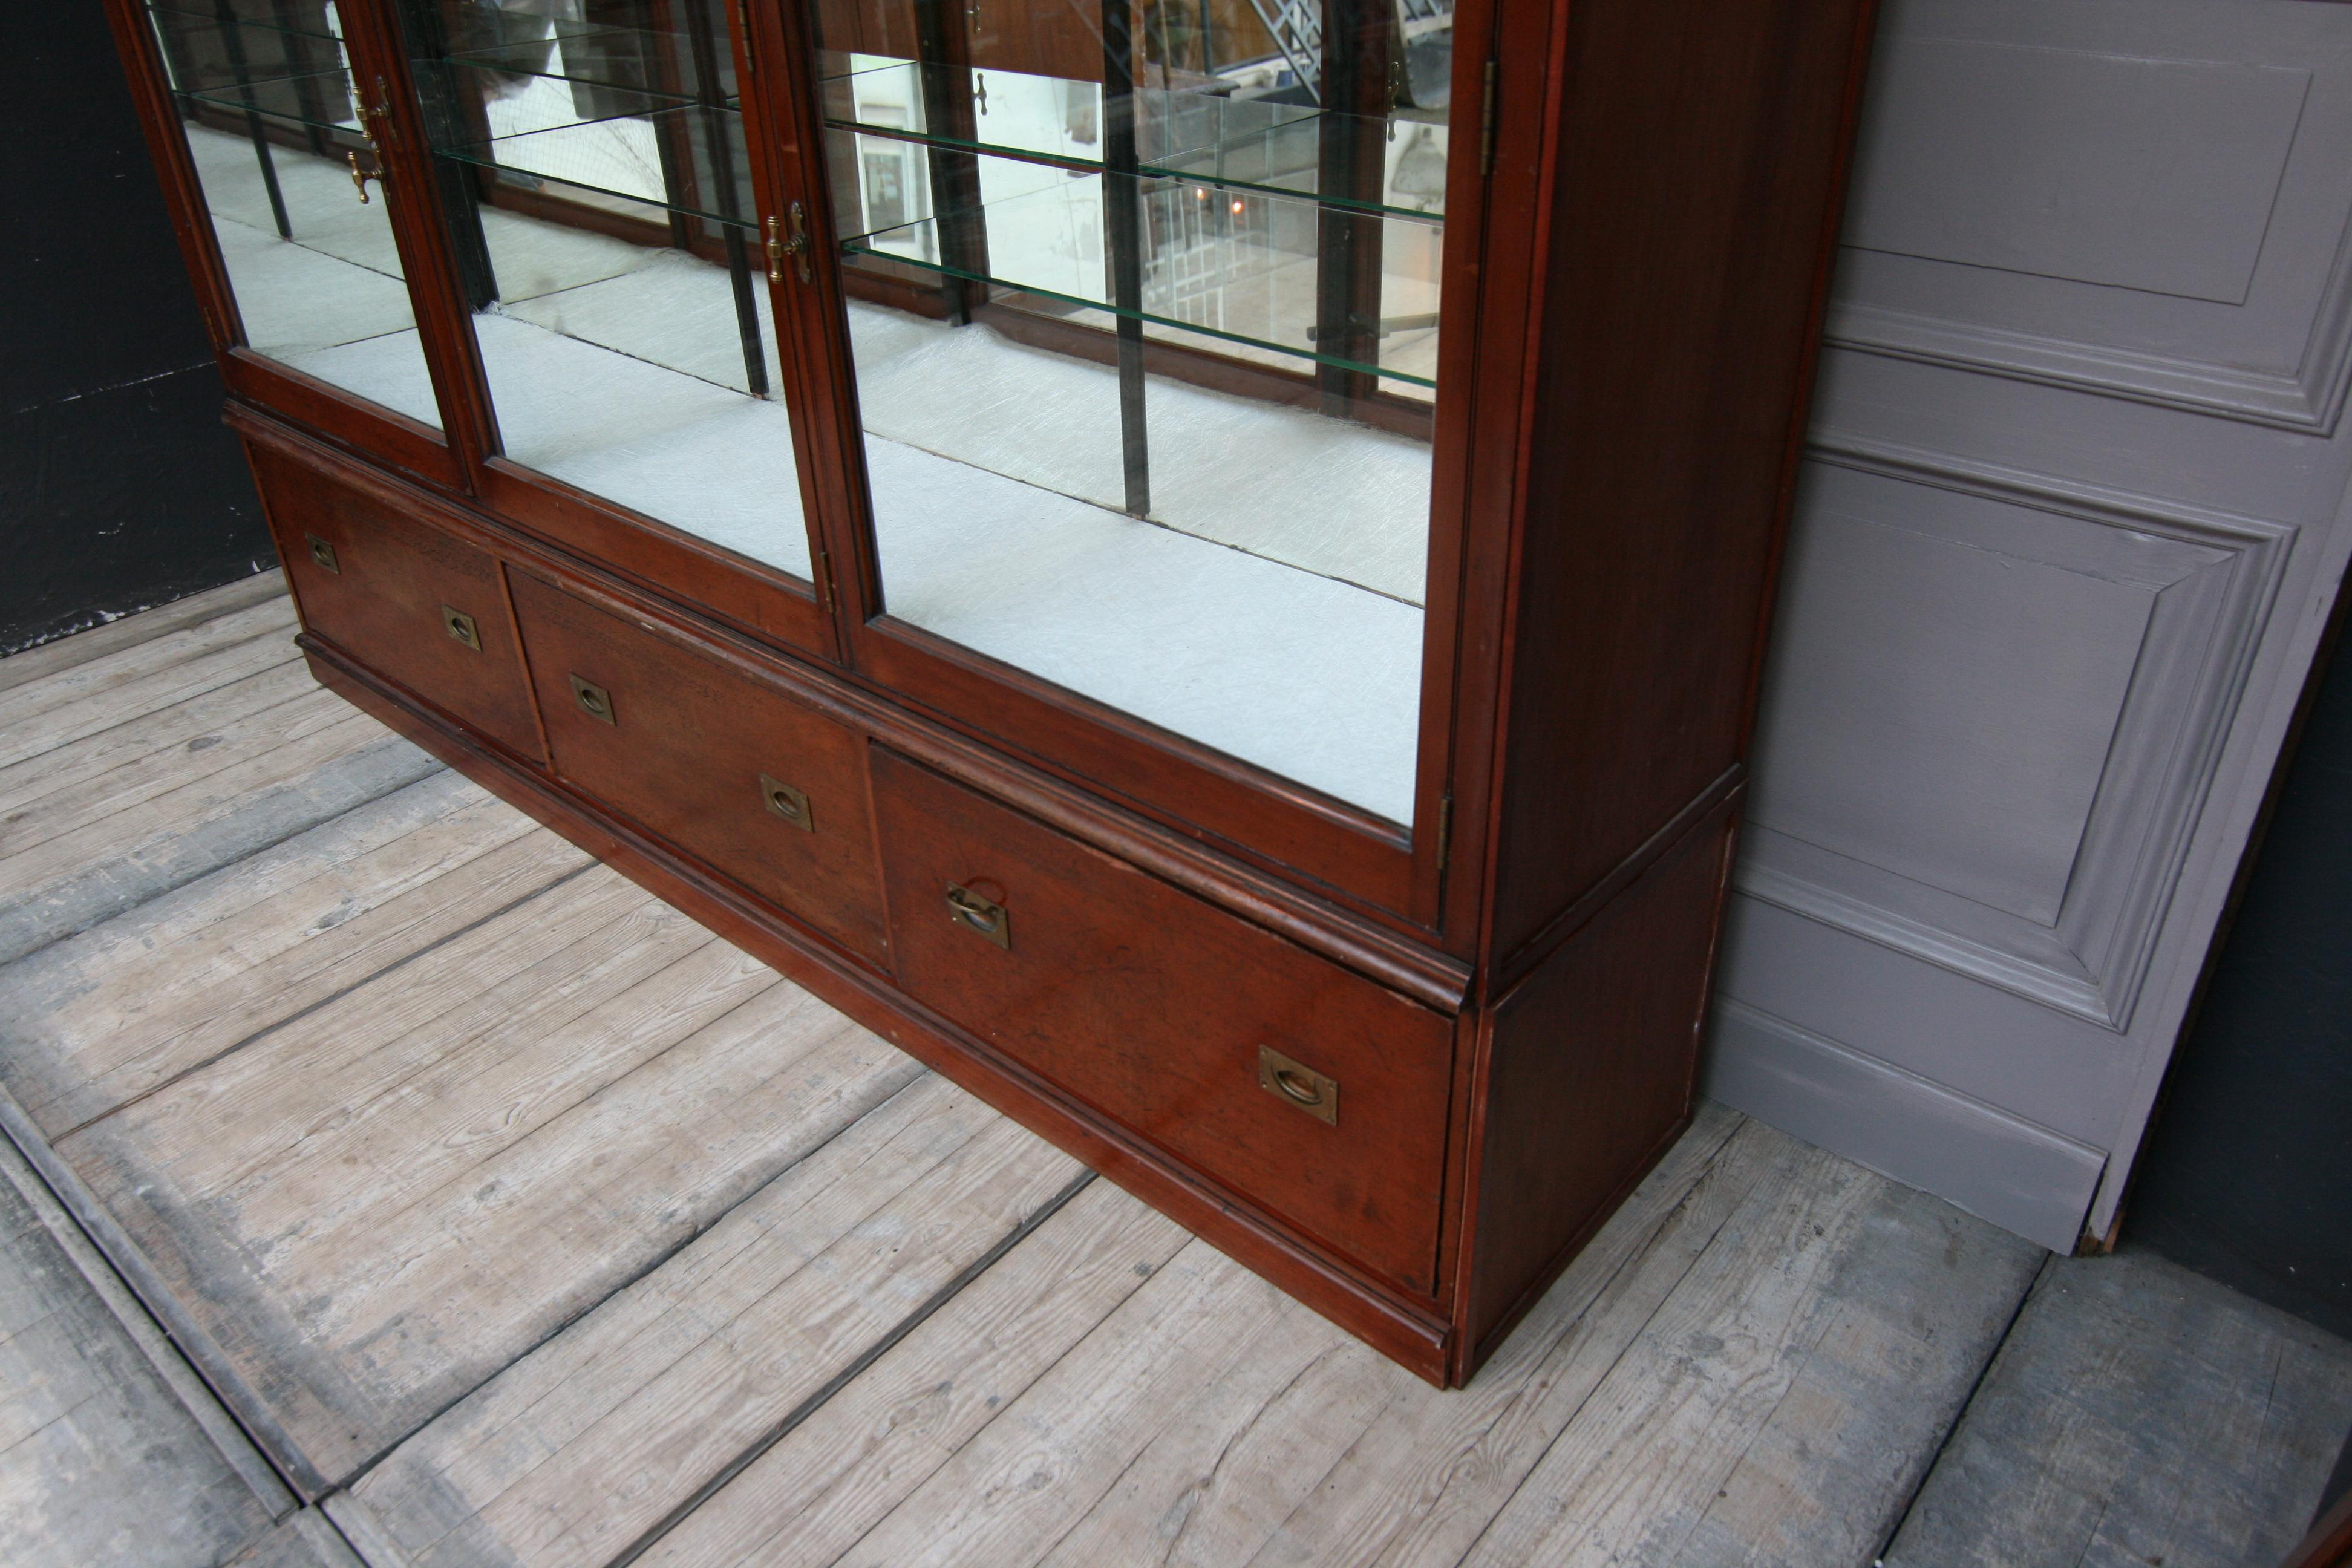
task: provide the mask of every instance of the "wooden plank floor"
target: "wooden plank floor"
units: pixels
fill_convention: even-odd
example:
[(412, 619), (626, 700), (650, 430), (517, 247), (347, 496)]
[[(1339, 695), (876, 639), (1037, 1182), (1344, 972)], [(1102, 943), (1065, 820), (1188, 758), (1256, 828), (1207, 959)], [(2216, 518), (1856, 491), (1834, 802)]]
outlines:
[(1887, 1558), (1888, 1568), (2002, 1568), (2030, 1552), (2085, 1568), (2144, 1568), (2147, 1563), (2279, 1563), (2304, 1535), (2352, 1422), (2352, 1345), (2149, 1254), (2126, 1253), (2107, 1259), (2055, 1261), (2044, 1273)]
[[(751, 1564), (1861, 1564), (2084, 1562), (2079, 1516), (2053, 1493), (2008, 1511), (2042, 1524), (1981, 1549), (1933, 1532), (2067, 1455), (2090, 1476), (2140, 1386), (2219, 1332), (2216, 1319), (2106, 1342), (2065, 1322), (2081, 1301), (2126, 1321), (2148, 1281), (2110, 1262), (2045, 1268), (2042, 1252), (1939, 1203), (1712, 1106), (1467, 1391), (1431, 1391), (1166, 1220), (309, 683), (278, 583), (265, 577), (0, 662), (0, 1123), (26, 1160), (16, 1184), (48, 1205), (0, 1213), (3, 1351), (0, 1496), (149, 1484), (194, 1521), (156, 1561), (458, 1565)], [(2207, 1378), (2199, 1452), (2136, 1450), (2134, 1486), (2091, 1480), (2111, 1542), (2150, 1540), (2166, 1463), (2210, 1465), (2223, 1433), (2266, 1432), (2194, 1532), (2165, 1533), (2170, 1568), (2244, 1562), (2254, 1514), (2318, 1496), (2308, 1457), (2347, 1418), (2316, 1340), (2294, 1378), (2258, 1394), (2252, 1352)], [(26, 1446), (68, 1378), (117, 1393), (59, 1429), (110, 1460), (68, 1474)], [(6, 1561), (90, 1560), (61, 1521), (104, 1517), (80, 1504), (13, 1510)], [(2047, 1416), (2089, 1357), (2112, 1389), (2099, 1426)], [(83, 1248), (88, 1292), (58, 1298), (42, 1236)]]

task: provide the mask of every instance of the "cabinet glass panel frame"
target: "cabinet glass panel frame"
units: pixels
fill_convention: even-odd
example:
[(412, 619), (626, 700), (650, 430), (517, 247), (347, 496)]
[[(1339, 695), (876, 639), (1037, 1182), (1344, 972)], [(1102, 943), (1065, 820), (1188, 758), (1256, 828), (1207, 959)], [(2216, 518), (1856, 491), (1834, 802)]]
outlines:
[(462, 346), (482, 450), (475, 487), (494, 510), (562, 546), (588, 554), (797, 649), (830, 657), (837, 640), (821, 594), (812, 459), (805, 450), (802, 362), (789, 313), (776, 310), (772, 244), (782, 244), (774, 148), (758, 95), (744, 91), (740, 7), (715, 0), (382, 0), (401, 47), (402, 90), (430, 149), (430, 207), (449, 283), (436, 307), (446, 314)]
[[(230, 391), (451, 489), (465, 484), (465, 407), (447, 395), (449, 352), (429, 307), (433, 258), (422, 239), (401, 145), (383, 115), (397, 73), (386, 58), (370, 0), (107, 0), (108, 14), (132, 67), (132, 89), (149, 100), (148, 129), (159, 173), (178, 199), (181, 235)], [(377, 396), (366, 365), (394, 363), (407, 396)]]
[[(938, 113), (940, 94), (923, 62), (828, 53), (803, 34), (803, 133), (827, 153), (808, 177), (826, 190), (824, 323), (834, 334), (853, 471), (862, 481), (844, 552), (856, 561), (858, 603), (849, 623), (856, 665), (868, 675), (969, 724), (1003, 737), (1058, 772), (1111, 788), (1188, 832), (1203, 829), (1270, 868), (1314, 878), (1424, 926), (1437, 923), (1441, 848), (1454, 720), (1452, 683), (1464, 540), (1460, 463), (1479, 300), (1453, 281), (1470, 274), (1486, 240), (1487, 195), (1475, 119), (1493, 8), (1475, 0), (1454, 10), (1465, 41), (1444, 83), (1473, 106), (1466, 132), (1411, 112), (1366, 117), (1381, 143), (1401, 128), (1385, 189), (1318, 204), (1340, 228), (1441, 221), (1454, 231), (1427, 282), (1448, 289), (1444, 305), (1407, 312), (1387, 300), (1342, 320), (1372, 352), (1336, 353), (1318, 312), (1295, 313), (1292, 342), (1237, 346), (1202, 322), (1112, 296), (1119, 280), (1070, 268), (1076, 288), (997, 269), (943, 266), (938, 254), (887, 257), (875, 237), (950, 226), (989, 204), (943, 194), (937, 153), (963, 153), (966, 171), (994, 158), (1074, 181), (1102, 181), (1109, 149), (1087, 157), (1052, 137), (982, 135)], [(1107, 342), (1141, 337), (1149, 387), (1232, 384), (1267, 405), (1317, 409), (1331, 396), (1328, 371), (1410, 396), (1357, 397), (1347, 431), (1426, 443), (1412, 514), (1418, 534), (1383, 563), (1391, 574), (1364, 595), (1391, 606), (1426, 594), (1430, 614), (1391, 640), (1383, 681), (1426, 695), (1389, 723), (1389, 764), (1377, 800), (1120, 696), (929, 615), (890, 564), (888, 476), (870, 440), (878, 407), (872, 376), (859, 377), (859, 307), (897, 290), (908, 300), (941, 276), (979, 287), (931, 313), (1001, 327), (1024, 305), (1018, 344), (1080, 359), (1067, 327), (1090, 328), (1099, 362)], [(1146, 119), (1125, 175), (1145, 205), (1163, 196), (1262, 208), (1308, 196), (1269, 177), (1205, 167), (1215, 138), (1185, 139)], [(1427, 356), (1427, 374), (1387, 375), (1365, 316), (1442, 318), (1445, 348)], [(1037, 487), (1107, 513), (1136, 513), (1114, 465)], [(844, 80), (868, 72), (900, 76), (898, 124), (840, 91)], [(878, 221), (867, 163), (908, 146), (922, 150), (931, 167), (901, 171)], [(1223, 108), (1296, 133), (1318, 113), (1277, 114), (1242, 100)], [(1435, 201), (1394, 199), (1398, 164), (1415, 162)], [(1002, 61), (978, 76), (992, 98), (1015, 83)], [(1157, 516), (1145, 527), (1169, 537), (1205, 533)], [(1264, 558), (1275, 552), (1220, 539), (1226, 555)], [(1428, 179), (1432, 142), (1451, 192)], [(1205, 343), (1219, 364), (1187, 363)], [(1441, 360), (1453, 380), (1432, 398)], [(1206, 620), (1232, 597), (1207, 595)]]

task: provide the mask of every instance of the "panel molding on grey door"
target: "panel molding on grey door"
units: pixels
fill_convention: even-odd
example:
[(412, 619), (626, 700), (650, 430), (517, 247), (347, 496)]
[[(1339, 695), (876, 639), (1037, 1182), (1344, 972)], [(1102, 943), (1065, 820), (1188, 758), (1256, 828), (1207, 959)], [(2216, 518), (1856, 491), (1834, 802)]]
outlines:
[(2352, 5), (2304, 0), (1884, 0), (1845, 237), (1766, 681), (1749, 819), (1726, 921), (1705, 1088), (1734, 1106), (2061, 1249), (2114, 1230), (2133, 1163), (2352, 546)]
[(1702, 1093), (1735, 1105), (1781, 1129), (1879, 1169), (1898, 1171), (1909, 1182), (2058, 1250), (2070, 1247), (2107, 1162), (2102, 1152), (2042, 1125), (1881, 1061), (1745, 1004), (1726, 999), (1714, 1009), (1710, 1026), (1717, 1043), (1702, 1080)]
[(2292, 526), (2007, 470), (1978, 461), (1820, 431), (1791, 540), (1759, 733), (1748, 847), (1735, 881), (1741, 891), (2115, 1029), (2127, 1028), (2165, 907), (2297, 532)]
[(2063, 384), (2298, 429), (2332, 430), (2352, 378), (2352, 170), (2340, 154), (2352, 117), (2352, 65), (2324, 7), (2301, 3), (2036, 5), (2025, 0), (1914, 0), (1891, 6), (1874, 68), (1828, 338), (1844, 346)]

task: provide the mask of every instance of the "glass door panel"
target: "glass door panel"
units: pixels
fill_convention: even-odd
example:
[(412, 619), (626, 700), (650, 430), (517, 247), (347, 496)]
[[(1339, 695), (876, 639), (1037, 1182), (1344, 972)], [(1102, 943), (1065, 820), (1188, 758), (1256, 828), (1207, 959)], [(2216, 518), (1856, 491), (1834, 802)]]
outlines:
[(763, 235), (736, 77), (730, 6), (714, 0), (399, 0), (451, 239), (506, 458), (773, 568), (806, 578), (810, 557), (770, 299)]
[(1414, 784), (1448, 139), (1450, 0), (1237, 0), (1127, 6), (1094, 0), (948, 8), (822, 0), (816, 67), (886, 612), (900, 619), (1396, 822), (1410, 822)]
[(341, 16), (331, 0), (148, 0), (146, 10), (249, 349), (438, 429), (441, 422), (379, 173), (370, 120), (380, 89), (356, 85)]

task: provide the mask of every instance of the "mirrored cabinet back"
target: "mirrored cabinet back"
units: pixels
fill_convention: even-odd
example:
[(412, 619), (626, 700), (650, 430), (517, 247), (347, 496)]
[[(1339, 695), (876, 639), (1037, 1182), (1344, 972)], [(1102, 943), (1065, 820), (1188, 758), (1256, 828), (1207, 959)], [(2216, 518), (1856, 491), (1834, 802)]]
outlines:
[(1435, 1383), (1464, 1382), (1686, 1124), (1767, 622), (1869, 31), (1862, 0), (107, 0), (320, 679)]

